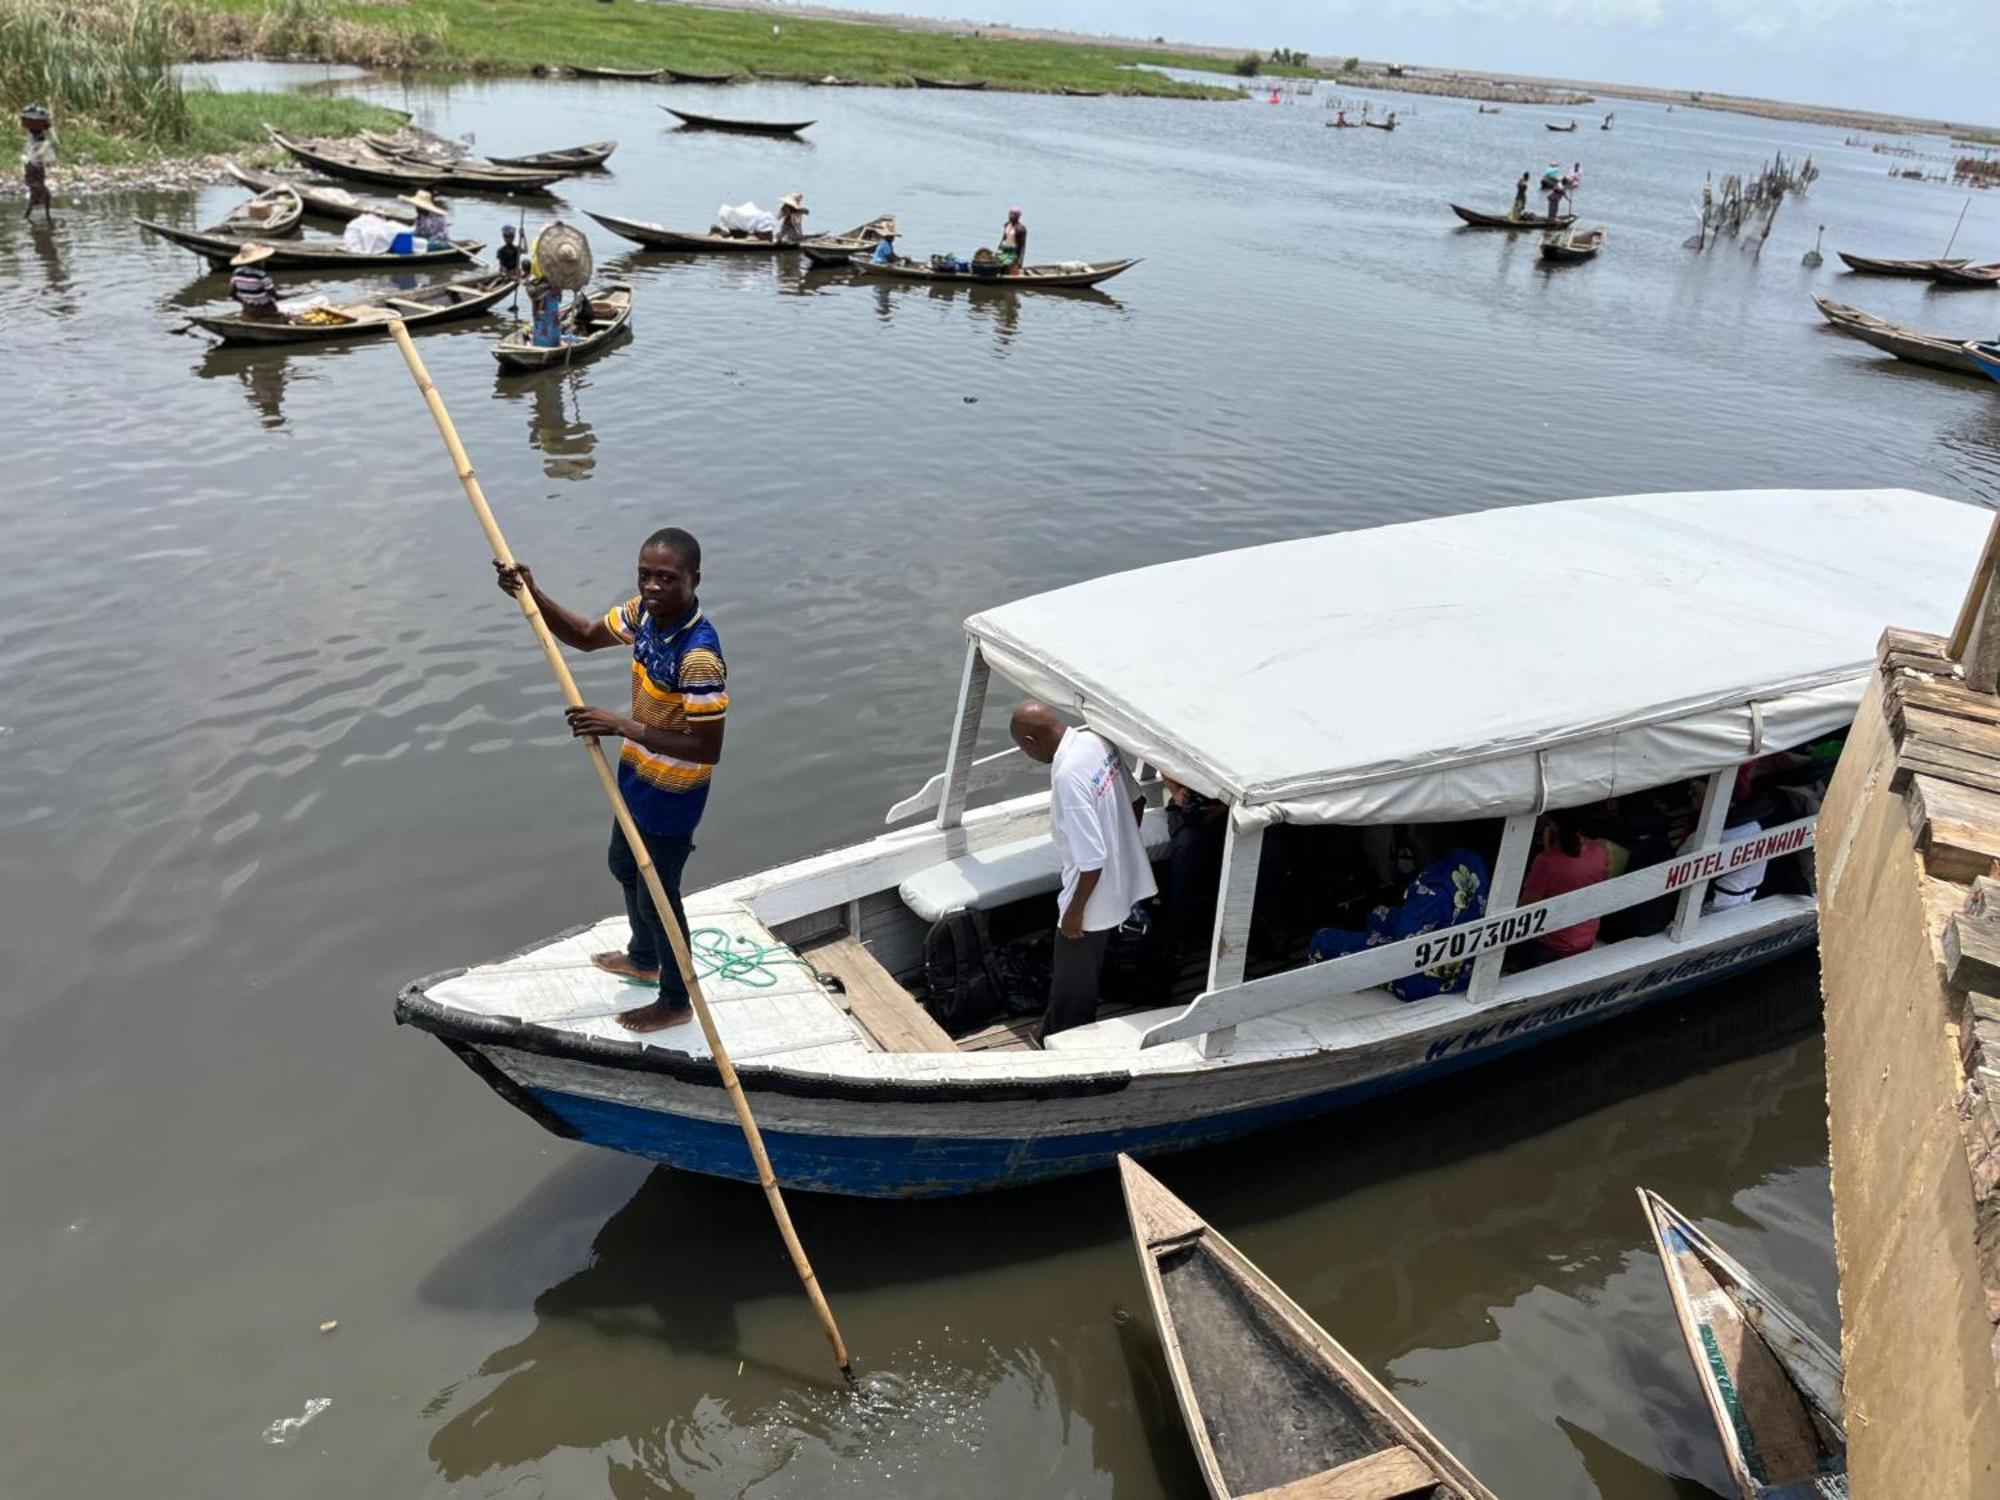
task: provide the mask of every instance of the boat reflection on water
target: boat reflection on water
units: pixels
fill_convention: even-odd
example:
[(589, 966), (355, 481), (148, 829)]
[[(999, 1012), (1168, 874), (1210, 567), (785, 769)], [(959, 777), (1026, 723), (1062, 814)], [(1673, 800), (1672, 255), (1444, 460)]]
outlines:
[[(804, 279), (808, 290), (852, 284), (873, 295), (877, 317), (884, 325), (893, 321), (897, 308), (908, 299), (921, 299), (929, 304), (965, 302), (969, 319), (992, 327), (997, 346), (1004, 352), (1019, 332), (1024, 307), (1038, 304), (1091, 306), (1123, 314), (1126, 305), (1117, 298), (1096, 288), (1041, 288), (1027, 295), (998, 281), (991, 285), (960, 282), (898, 281), (871, 279), (865, 284), (857, 282), (850, 273), (835, 269), (810, 271)], [(1037, 311), (1028, 316), (1048, 322), (1052, 314)]]
[[(1098, 1492), (1108, 1444), (1123, 1475), (1156, 1470), (1156, 1493), (1200, 1493), (1152, 1338), (1115, 1309), (1143, 1309), (1113, 1175), (1104, 1172), (995, 1195), (918, 1202), (792, 1194), (799, 1229), (862, 1357), (864, 1402), (843, 1399), (757, 1192), (738, 1183), (581, 1153), (520, 1203), (428, 1272), (419, 1293), (429, 1303), (505, 1316), (532, 1295), (534, 1325), (434, 1396), (430, 1458), (446, 1481), (595, 1455), (627, 1471), (622, 1494), (680, 1493), (697, 1470), (705, 1493), (811, 1494), (825, 1464), (862, 1462), (864, 1474), (955, 1473), (956, 1444), (1034, 1452), (1066, 1478), (1042, 1493)], [(1823, 1115), (1797, 1098), (1823, 1086), (1797, 1049), (1813, 1047), (1819, 1013), (1816, 963), (1803, 955), (1620, 1024), (1617, 1034), (1566, 1038), (1460, 1079), (1165, 1163), (1170, 1178), (1378, 1373), (1415, 1351), (1455, 1351), (1503, 1339), (1494, 1311), (1554, 1291), (1587, 1306), (1647, 1248), (1645, 1225), (1629, 1209), (1633, 1181), (1663, 1182), (1703, 1217), (1740, 1218), (1732, 1186), (1824, 1167)], [(1622, 1472), (1634, 1436), (1573, 1433), (1569, 1456), (1532, 1395), (1482, 1419), (1415, 1401), (1442, 1437), (1496, 1422), (1541, 1465)], [(1654, 1400), (1666, 1445), (1705, 1455), (1714, 1443), (1699, 1401)], [(943, 1483), (927, 1492), (994, 1493), (969, 1467), (962, 1490)], [(1580, 1165), (1577, 1129), (1592, 1133), (1596, 1154)]]
[(503, 375), (497, 384), (496, 399), (512, 403), (527, 402), (527, 424), (530, 447), (544, 455), (543, 471), (550, 479), (587, 480), (596, 466), (597, 435), (593, 426), (582, 417), (582, 397), (591, 377), (583, 367), (555, 369), (529, 374)]
[(209, 380), (234, 378), (241, 383), (245, 395), (264, 427), (274, 430), (284, 427), (283, 403), (287, 388), (298, 373), (291, 361), (300, 351), (278, 351), (211, 344), (193, 370), (199, 379)]

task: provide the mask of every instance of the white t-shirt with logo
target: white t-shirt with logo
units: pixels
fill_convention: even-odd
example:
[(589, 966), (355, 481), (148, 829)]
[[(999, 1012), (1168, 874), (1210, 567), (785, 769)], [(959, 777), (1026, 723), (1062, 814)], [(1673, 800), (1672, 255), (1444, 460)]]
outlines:
[(1071, 728), (1066, 731), (1051, 765), (1050, 827), (1053, 841), (1062, 858), (1062, 883), (1058, 901), (1058, 919), (1067, 911), (1082, 871), (1095, 869), (1102, 872), (1082, 915), (1085, 932), (1113, 929), (1125, 920), (1134, 904), (1155, 895), (1158, 890), (1132, 805), (1139, 793), (1116, 750), (1103, 738), (1087, 729)]

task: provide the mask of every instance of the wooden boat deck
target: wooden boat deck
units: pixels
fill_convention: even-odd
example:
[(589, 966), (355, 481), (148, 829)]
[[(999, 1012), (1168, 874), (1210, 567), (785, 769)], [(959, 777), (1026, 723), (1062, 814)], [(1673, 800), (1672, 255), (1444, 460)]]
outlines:
[(850, 1014), (881, 1050), (907, 1052), (955, 1052), (959, 1045), (934, 1021), (923, 1007), (876, 959), (858, 939), (848, 935), (807, 950), (803, 956), (821, 972), (833, 975), (843, 983), (844, 993), (837, 994), (835, 1003)]

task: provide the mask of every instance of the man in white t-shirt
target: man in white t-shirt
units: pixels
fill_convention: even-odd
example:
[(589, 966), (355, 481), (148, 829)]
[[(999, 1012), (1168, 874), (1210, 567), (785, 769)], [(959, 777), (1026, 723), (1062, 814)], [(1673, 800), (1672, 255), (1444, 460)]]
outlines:
[(1063, 862), (1050, 997), (1039, 1039), (1095, 1021), (1101, 972), (1110, 934), (1126, 919), (1135, 904), (1156, 895), (1157, 887), (1139, 827), (1145, 805), (1116, 749), (1095, 732), (1066, 724), (1045, 704), (1029, 698), (1016, 706), (1010, 720), (1010, 736), (1028, 758), (1051, 766), (1050, 830)]

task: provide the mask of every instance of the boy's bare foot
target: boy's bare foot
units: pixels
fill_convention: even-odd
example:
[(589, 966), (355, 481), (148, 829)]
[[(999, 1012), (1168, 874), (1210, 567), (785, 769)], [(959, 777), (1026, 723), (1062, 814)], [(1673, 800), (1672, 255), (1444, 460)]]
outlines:
[(660, 979), (660, 972), (657, 968), (649, 970), (638, 967), (623, 950), (614, 950), (591, 955), (591, 962), (601, 970), (631, 981), (657, 985)]
[(622, 1026), (635, 1032), (651, 1033), (683, 1025), (693, 1020), (694, 1014), (691, 1005), (684, 1003), (671, 1009), (657, 1001), (650, 1005), (619, 1014), (617, 1019)]

